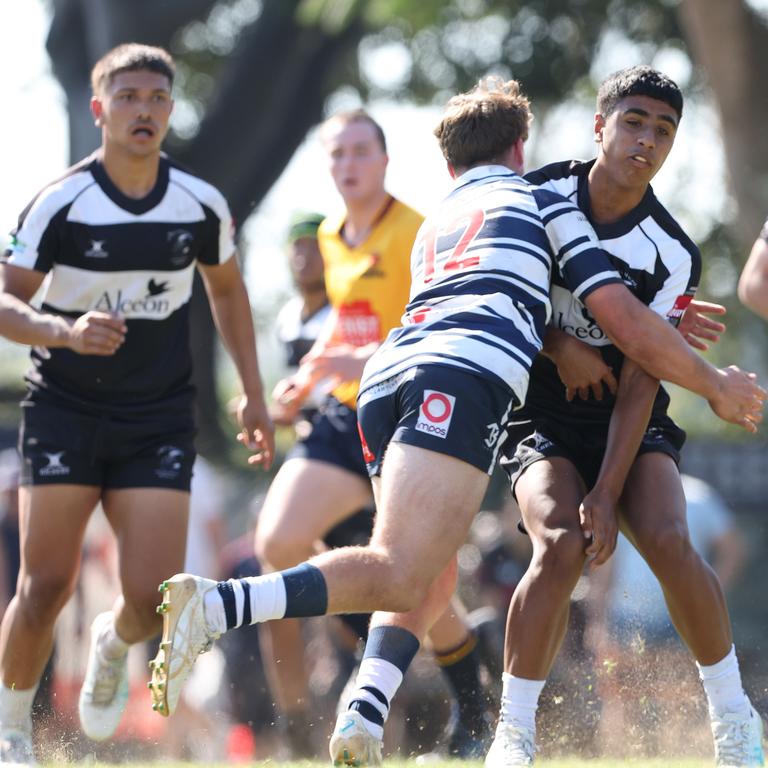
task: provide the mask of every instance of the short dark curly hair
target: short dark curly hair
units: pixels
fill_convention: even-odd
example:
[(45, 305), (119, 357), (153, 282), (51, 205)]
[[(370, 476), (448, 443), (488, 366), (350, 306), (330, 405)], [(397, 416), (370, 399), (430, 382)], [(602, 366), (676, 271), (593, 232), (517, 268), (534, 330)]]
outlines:
[(110, 84), (116, 75), (122, 72), (148, 71), (153, 72), (166, 76), (172, 86), (175, 74), (175, 65), (170, 54), (163, 48), (135, 43), (127, 43), (118, 46), (106, 53), (94, 66), (91, 73), (91, 84), (94, 95), (100, 94), (106, 86)]
[(679, 121), (682, 116), (683, 108), (683, 96), (677, 84), (669, 77), (647, 65), (638, 65), (615, 72), (602, 82), (599, 88), (597, 96), (597, 111), (606, 118), (614, 111), (618, 102), (629, 96), (647, 96), (666, 103), (676, 111)]

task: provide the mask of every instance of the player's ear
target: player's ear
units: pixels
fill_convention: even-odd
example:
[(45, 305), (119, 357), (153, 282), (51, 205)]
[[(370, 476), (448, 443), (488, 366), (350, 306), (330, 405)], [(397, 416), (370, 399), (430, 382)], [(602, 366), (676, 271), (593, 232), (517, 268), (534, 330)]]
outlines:
[(606, 121), (603, 115), (596, 112), (594, 120), (594, 140), (597, 144), (602, 142), (602, 133), (604, 126), (605, 128)]
[(97, 127), (101, 127), (103, 123), (102, 117), (103, 115), (103, 106), (101, 100), (95, 97), (91, 97), (90, 106), (92, 114), (94, 118), (94, 122)]

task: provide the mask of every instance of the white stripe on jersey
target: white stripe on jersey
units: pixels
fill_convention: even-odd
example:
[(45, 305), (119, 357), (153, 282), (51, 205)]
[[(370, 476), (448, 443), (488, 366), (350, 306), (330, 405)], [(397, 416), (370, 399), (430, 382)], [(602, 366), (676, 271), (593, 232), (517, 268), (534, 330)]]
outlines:
[(23, 228), (12, 241), (9, 247), (10, 259), (14, 265), (28, 269), (33, 269), (38, 257), (38, 249), (43, 235), (51, 219), (56, 213), (90, 186), (98, 189), (98, 186), (91, 174), (86, 172), (78, 172), (48, 186), (34, 201), (25, 216)]
[(116, 313), (127, 319), (142, 319), (163, 320), (189, 301), (191, 295), (194, 272), (194, 263), (183, 269), (170, 271), (138, 271), (95, 272), (64, 265), (57, 265), (50, 275), (50, 281), (44, 300), (46, 304), (62, 312), (71, 313), (83, 313), (93, 310)]
[(184, 190), (181, 194), (170, 185), (163, 199), (154, 207), (143, 213), (136, 213), (121, 207), (107, 196), (98, 185), (94, 184), (73, 200), (67, 215), (67, 221), (88, 225), (103, 226), (140, 223), (181, 223), (204, 221), (205, 213), (201, 204)]
[(212, 185), (177, 168), (170, 167), (169, 180), (171, 184), (175, 184), (189, 191), (191, 195), (213, 210), (219, 221), (219, 263), (225, 263), (235, 252), (236, 247), (234, 241), (234, 226), (229, 207), (223, 195)]

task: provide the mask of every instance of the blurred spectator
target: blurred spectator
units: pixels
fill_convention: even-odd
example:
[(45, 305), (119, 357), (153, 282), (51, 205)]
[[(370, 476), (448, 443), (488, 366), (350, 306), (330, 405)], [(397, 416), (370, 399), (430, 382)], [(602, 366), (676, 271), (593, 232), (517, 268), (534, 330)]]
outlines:
[[(604, 752), (619, 754), (630, 752), (647, 755), (658, 753), (699, 751), (706, 754), (711, 748), (706, 705), (694, 667), (670, 620), (658, 581), (629, 541), (622, 534), (612, 559), (590, 576), (590, 600), (595, 616), (595, 624), (590, 634), (598, 665), (603, 712), (600, 723), (600, 739)], [(692, 544), (712, 566), (726, 591), (734, 584), (745, 563), (745, 542), (722, 498), (704, 481), (683, 474), (682, 481), (687, 503), (687, 519)], [(680, 743), (682, 734), (691, 743)]]

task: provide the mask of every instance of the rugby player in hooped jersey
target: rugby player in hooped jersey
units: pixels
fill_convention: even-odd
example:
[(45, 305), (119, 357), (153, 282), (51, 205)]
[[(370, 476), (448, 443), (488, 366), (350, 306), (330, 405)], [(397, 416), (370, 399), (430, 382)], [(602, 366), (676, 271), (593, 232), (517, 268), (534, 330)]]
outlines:
[[(239, 408), (240, 438), (267, 467), (273, 453), (273, 429), (264, 403), (248, 297), (236, 262), (230, 213), (222, 195), (208, 184), (176, 167), (160, 153), (172, 108), (173, 59), (163, 49), (128, 43), (107, 53), (92, 69), (92, 113), (103, 137), (100, 149), (41, 191), (23, 213), (0, 272), (0, 334), (33, 347), (20, 438), (24, 464), (20, 502), (22, 525), (22, 561), (17, 593), (3, 619), (0, 641), (0, 762), (32, 763), (30, 705), (51, 649), (54, 621), (76, 585), (85, 526), (100, 501), (118, 540), (121, 593), (112, 610), (97, 617), (92, 626), (90, 654), (79, 706), (82, 728), (92, 739), (107, 739), (116, 728), (128, 696), (127, 648), (156, 634), (160, 624), (155, 609), (157, 583), (172, 563), (184, 563), (191, 472), (195, 454), (188, 313), (195, 267), (200, 269), (220, 334), (234, 359), (244, 392)], [(50, 278), (40, 312), (27, 304), (48, 273)]]
[(531, 186), (521, 178), (530, 113), (517, 83), (488, 79), (471, 92), (452, 99), (436, 132), (455, 181), (452, 191), (423, 225), (412, 255), (412, 295), (402, 328), (395, 329), (366, 365), (358, 401), (360, 428), (378, 507), (371, 544), (324, 553), (295, 568), (261, 577), (220, 584), (181, 573), (164, 584), (164, 634), (152, 687), (164, 706), (173, 706), (195, 657), (223, 632), (238, 625), (279, 618), (376, 609), (390, 613), (377, 622), (385, 630), (377, 640), (377, 655), (366, 655), (358, 677), (359, 693), (338, 721), (330, 745), (333, 762), (360, 765), (381, 762), (380, 732), (391, 700), (420, 641), (453, 592), (456, 577), (455, 556), (480, 505), (512, 412), (524, 400), (532, 361), (540, 347), (550, 313), (549, 286), (551, 270), (557, 264), (574, 294), (580, 297), (617, 343), (656, 375), (696, 388), (722, 417), (744, 425), (757, 418), (765, 395), (750, 376), (734, 369), (718, 371), (690, 350), (678, 332), (630, 294), (577, 207), (557, 194)]
[[(512, 599), (507, 624), (501, 720), (487, 766), (531, 766), (535, 745), (535, 716), (539, 696), (565, 634), (572, 591), (588, 558), (595, 566), (605, 562), (613, 552), (619, 525), (659, 578), (673, 623), (696, 661), (708, 700), (718, 766), (763, 765), (761, 720), (743, 691), (724, 595), (717, 576), (691, 545), (686, 524), (686, 504), (677, 464), (685, 435), (666, 414), (669, 398), (659, 382), (621, 354), (589, 312), (583, 312), (559, 275), (552, 277), (553, 320), (544, 343), (545, 354), (534, 361), (526, 406), (512, 417), (501, 463), (509, 474), (525, 527), (533, 542), (533, 558)], [(677, 324), (697, 287), (702, 266), (698, 250), (655, 197), (649, 184), (671, 150), (684, 103), (677, 85), (656, 70), (640, 66), (614, 73), (599, 88), (594, 131), (599, 153), (595, 161), (554, 163), (525, 176), (529, 181), (573, 200), (586, 215), (630, 291), (661, 316)], [(620, 375), (617, 397), (602, 391), (602, 383)]]

